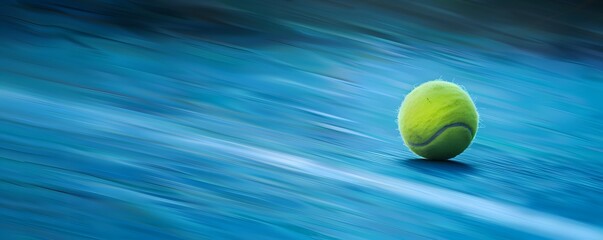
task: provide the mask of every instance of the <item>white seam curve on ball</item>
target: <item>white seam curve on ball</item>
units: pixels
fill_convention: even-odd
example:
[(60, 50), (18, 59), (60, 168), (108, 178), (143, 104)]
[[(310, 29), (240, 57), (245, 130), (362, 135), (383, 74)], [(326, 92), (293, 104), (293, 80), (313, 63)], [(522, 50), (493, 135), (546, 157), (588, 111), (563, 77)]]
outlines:
[(466, 128), (471, 134), (473, 137), (473, 132), (472, 128), (468, 125), (464, 123), (460, 122), (456, 122), (456, 123), (449, 124), (441, 128), (427, 140), (421, 143), (407, 143), (411, 146), (416, 147), (426, 146), (433, 141), (440, 135), (446, 131), (444, 130), (450, 129), (448, 128), (459, 127)]

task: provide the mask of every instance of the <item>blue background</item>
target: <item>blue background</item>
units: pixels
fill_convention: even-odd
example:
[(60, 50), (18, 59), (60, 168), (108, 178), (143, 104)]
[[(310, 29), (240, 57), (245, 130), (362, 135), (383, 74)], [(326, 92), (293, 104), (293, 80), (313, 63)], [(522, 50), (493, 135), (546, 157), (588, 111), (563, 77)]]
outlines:
[[(0, 10), (0, 239), (593, 239), (603, 239), (603, 137), (603, 84), (601, 4), (595, 2), (529, 1), (406, 1), (195, 1), (175, 0), (167, 1), (3, 1)], [(419, 159), (404, 146), (397, 129), (396, 115), (403, 97), (418, 84), (441, 77), (463, 86), (472, 95), (480, 115), (480, 127), (471, 147), (451, 162), (432, 162)]]

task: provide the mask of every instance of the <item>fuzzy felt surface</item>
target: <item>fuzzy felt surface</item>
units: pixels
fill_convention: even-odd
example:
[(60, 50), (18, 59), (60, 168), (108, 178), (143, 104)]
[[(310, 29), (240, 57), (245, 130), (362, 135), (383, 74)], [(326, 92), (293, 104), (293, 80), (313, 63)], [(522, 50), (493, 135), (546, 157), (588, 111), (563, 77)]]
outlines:
[(463, 152), (470, 144), (477, 131), (478, 121), (478, 114), (475, 106), (468, 93), (456, 84), (440, 80), (433, 80), (425, 83), (417, 87), (406, 96), (400, 108), (398, 119), (399, 129), (405, 144), (417, 155), (430, 159), (447, 159), (452, 158)]

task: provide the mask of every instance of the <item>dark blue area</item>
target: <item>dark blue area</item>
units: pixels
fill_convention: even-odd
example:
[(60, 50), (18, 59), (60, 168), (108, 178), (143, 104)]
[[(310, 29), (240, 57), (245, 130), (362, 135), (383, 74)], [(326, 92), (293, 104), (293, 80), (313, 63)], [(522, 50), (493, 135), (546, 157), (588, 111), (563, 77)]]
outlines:
[[(594, 1), (345, 1), (34, 1), (3, 1), (0, 10), (0, 239), (509, 239), (600, 239), (603, 235), (603, 161), (603, 113), (602, 4)], [(472, 95), (480, 115), (480, 127), (471, 147), (451, 162), (430, 162), (418, 159), (404, 146), (397, 129), (396, 112), (405, 94), (421, 83), (441, 77), (461, 85)]]

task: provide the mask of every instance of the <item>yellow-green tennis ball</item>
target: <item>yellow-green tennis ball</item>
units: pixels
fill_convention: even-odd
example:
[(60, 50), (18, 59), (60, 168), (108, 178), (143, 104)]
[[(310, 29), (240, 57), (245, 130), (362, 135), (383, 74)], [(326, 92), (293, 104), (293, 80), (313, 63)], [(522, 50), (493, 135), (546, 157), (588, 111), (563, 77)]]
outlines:
[(417, 87), (406, 96), (400, 108), (398, 119), (399, 129), (405, 144), (416, 154), (428, 159), (442, 160), (452, 158), (463, 152), (470, 144), (477, 132), (478, 116), (475, 105), (467, 92), (454, 83), (438, 80), (433, 80), (425, 83)]

